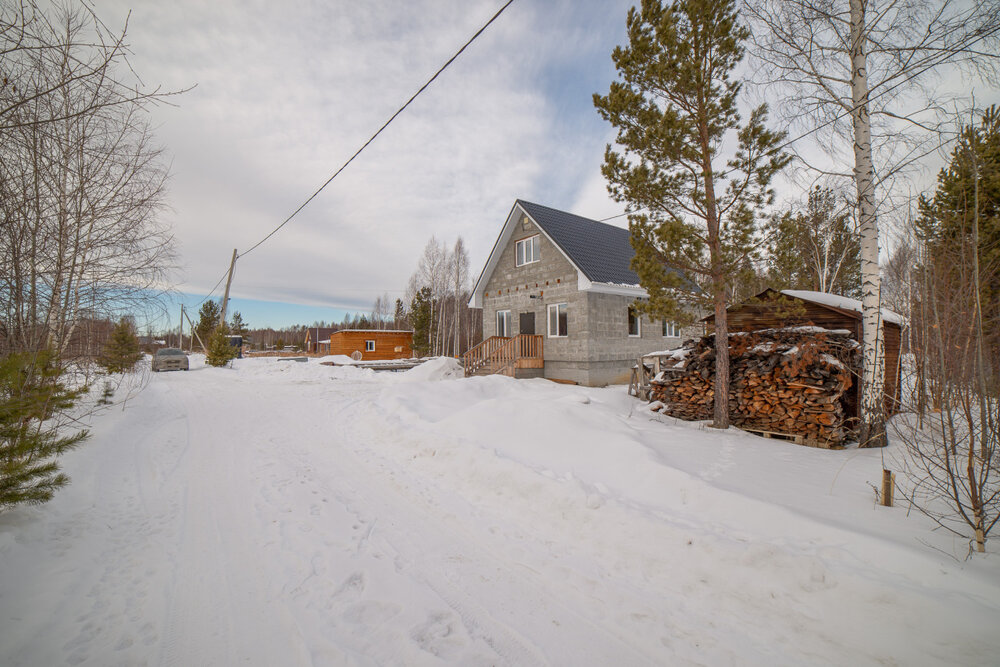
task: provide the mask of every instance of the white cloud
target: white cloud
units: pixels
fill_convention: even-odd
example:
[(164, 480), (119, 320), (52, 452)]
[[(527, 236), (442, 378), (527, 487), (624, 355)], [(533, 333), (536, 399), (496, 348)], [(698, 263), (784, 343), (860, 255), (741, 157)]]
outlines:
[[(178, 277), (181, 291), (205, 292), (226, 268), (233, 246), (245, 251), (285, 218), (328, 177), (500, 6), (498, 2), (284, 3), (211, 3), (184, 1), (142, 4), (131, 12), (129, 30), (133, 64), (146, 83), (170, 89), (198, 86), (176, 99), (178, 107), (159, 106), (153, 113), (159, 137), (172, 157), (170, 219), (180, 247), (183, 271)], [(524, 197), (555, 206), (569, 206), (584, 185), (579, 180), (598, 169), (603, 137), (580, 133), (567, 143), (567, 135), (588, 125), (589, 99), (569, 98), (549, 83), (564, 80), (567, 70), (588, 68), (583, 56), (599, 55), (605, 70), (628, 4), (614, 9), (615, 30), (594, 27), (592, 13), (564, 1), (541, 8), (516, 2), (339, 177), (277, 235), (238, 263), (232, 293), (244, 298), (365, 307), (382, 291), (403, 289), (429, 236), (449, 241), (464, 235), (474, 264), (486, 256), (515, 197)], [(125, 15), (124, 5), (98, 8), (111, 26)]]

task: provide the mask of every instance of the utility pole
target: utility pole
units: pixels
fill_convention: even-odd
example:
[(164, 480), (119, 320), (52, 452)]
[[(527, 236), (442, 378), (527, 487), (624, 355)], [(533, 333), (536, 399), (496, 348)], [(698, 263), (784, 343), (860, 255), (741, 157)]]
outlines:
[(207, 355), (207, 347), (201, 339), (194, 324), (193, 324), (188, 316), (182, 311), (182, 313), (187, 320), (190, 326), (192, 333), (192, 343), (191, 347), (194, 348), (194, 340), (197, 339), (203, 350)]
[(221, 307), (221, 325), (225, 325), (231, 283), (232, 281), (235, 262), (237, 258), (237, 249), (234, 248), (231, 263), (229, 270), (223, 299)]
[(179, 348), (183, 351), (183, 334), (184, 312), (184, 306), (182, 302), (181, 307), (181, 312), (179, 334)]

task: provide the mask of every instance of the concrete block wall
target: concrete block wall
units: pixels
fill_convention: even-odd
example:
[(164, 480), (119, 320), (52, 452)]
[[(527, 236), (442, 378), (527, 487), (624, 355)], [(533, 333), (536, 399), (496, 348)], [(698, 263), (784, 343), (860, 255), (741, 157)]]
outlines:
[(682, 343), (685, 333), (693, 329), (687, 328), (678, 333), (682, 334), (675, 337), (663, 337), (662, 319), (652, 320), (644, 315), (640, 315), (640, 336), (628, 336), (628, 307), (635, 302), (635, 297), (591, 292), (588, 296), (588, 310), (591, 323), (588, 360), (591, 371), (588, 384), (595, 385), (628, 382), (632, 366), (638, 357), (651, 352), (677, 347)]

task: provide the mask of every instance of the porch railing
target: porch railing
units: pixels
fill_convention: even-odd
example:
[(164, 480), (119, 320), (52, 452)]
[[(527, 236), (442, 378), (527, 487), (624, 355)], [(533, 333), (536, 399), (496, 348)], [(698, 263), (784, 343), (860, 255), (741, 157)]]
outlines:
[(492, 336), (467, 352), (463, 357), (463, 364), (466, 376), (477, 374), (492, 374), (501, 373), (513, 377), (515, 368), (543, 368), (543, 336), (539, 335), (520, 334), (513, 337)]

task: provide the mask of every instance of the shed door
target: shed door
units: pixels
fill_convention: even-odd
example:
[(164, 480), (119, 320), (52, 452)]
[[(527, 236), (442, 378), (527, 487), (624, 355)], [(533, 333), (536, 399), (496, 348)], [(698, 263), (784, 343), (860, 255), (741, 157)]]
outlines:
[(519, 317), (519, 334), (535, 335), (535, 312), (522, 312)]

